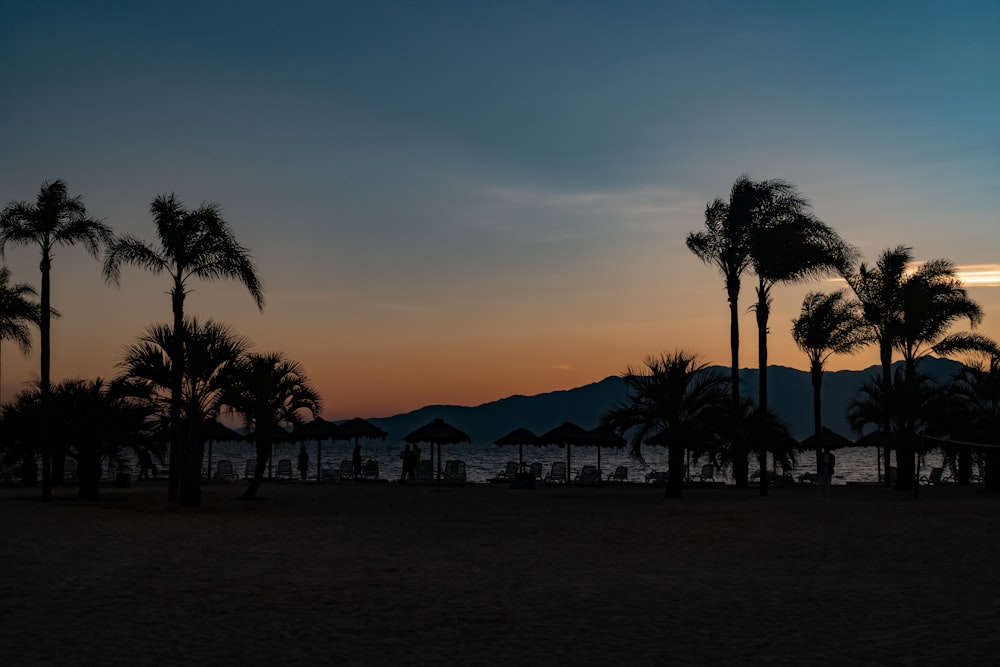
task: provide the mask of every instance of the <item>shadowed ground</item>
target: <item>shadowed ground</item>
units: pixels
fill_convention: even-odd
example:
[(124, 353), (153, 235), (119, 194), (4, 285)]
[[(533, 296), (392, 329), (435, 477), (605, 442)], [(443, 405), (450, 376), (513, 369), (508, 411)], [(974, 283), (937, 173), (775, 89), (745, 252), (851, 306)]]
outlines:
[(143, 487), (104, 490), (105, 501), (89, 505), (60, 496), (51, 506), (37, 502), (37, 491), (0, 488), (0, 514), (5, 664), (366, 664), (391, 661), (400, 664), (719, 664), (994, 664), (1000, 654), (1000, 570), (1000, 499), (977, 489), (923, 488), (919, 500), (889, 489), (834, 487), (828, 502), (815, 502), (809, 488), (774, 489), (768, 498), (733, 488), (688, 489), (682, 501), (663, 501), (661, 490), (637, 485), (512, 491), (501, 485), (452, 486), (265, 484), (260, 502), (236, 502), (243, 484), (207, 486), (203, 510), (167, 508), (162, 483)]

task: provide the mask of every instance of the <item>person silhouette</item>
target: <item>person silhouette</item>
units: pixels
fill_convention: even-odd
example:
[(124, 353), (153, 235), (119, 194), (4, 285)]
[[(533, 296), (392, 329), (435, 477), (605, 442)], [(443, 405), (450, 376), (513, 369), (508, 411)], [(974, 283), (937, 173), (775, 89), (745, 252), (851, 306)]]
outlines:
[(305, 445), (301, 445), (298, 457), (298, 469), (302, 480), (306, 479), (308, 467), (309, 457), (305, 447)]
[(362, 472), (362, 456), (360, 444), (356, 441), (352, 455), (352, 460), (355, 479), (360, 479)]
[(409, 444), (405, 444), (404, 448), (399, 454), (402, 464), (402, 471), (400, 479), (400, 482), (404, 482), (408, 477), (412, 480), (413, 476), (412, 469), (413, 462), (411, 449)]

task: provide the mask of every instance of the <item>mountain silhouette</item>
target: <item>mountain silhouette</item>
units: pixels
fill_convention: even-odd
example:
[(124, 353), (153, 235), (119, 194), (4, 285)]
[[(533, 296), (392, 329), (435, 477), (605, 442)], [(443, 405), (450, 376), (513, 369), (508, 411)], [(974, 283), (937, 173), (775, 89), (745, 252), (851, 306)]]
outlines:
[[(491, 442), (520, 426), (539, 434), (569, 420), (587, 429), (596, 426), (605, 410), (626, 398), (625, 382), (618, 376), (610, 376), (600, 381), (575, 388), (528, 396), (515, 395), (476, 406), (432, 405), (389, 417), (368, 419), (388, 432), (390, 440), (400, 440), (407, 434), (435, 418), (441, 418), (469, 434), (474, 442)], [(799, 441), (813, 433), (812, 388), (809, 372), (781, 366), (769, 366), (769, 403), (773, 411), (788, 425), (793, 437)], [(823, 425), (850, 439), (855, 439), (846, 420), (846, 411), (866, 379), (881, 377), (879, 365), (862, 370), (829, 371), (824, 374), (822, 391)], [(920, 369), (937, 382), (946, 382), (961, 365), (951, 360), (929, 357), (921, 361)], [(741, 368), (740, 375), (744, 394), (756, 400), (759, 370)], [(705, 370), (728, 376), (728, 367), (714, 366)]]

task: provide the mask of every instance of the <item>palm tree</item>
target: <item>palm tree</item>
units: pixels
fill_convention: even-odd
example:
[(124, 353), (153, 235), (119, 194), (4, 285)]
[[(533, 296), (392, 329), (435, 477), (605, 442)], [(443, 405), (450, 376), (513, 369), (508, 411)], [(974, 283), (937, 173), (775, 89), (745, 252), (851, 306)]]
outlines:
[[(878, 345), (881, 370), (881, 394), (885, 397), (881, 404), (887, 411), (892, 404), (889, 395), (893, 390), (892, 367), (892, 354), (900, 325), (901, 298), (900, 286), (913, 259), (911, 248), (904, 246), (883, 250), (874, 267), (862, 262), (856, 273), (849, 273), (844, 276), (861, 305), (862, 315), (870, 329), (870, 338)], [(891, 451), (893, 447), (891, 423), (892, 415), (887, 412), (882, 417), (879, 428), (884, 437), (883, 460), (884, 468), (887, 472), (891, 465)], [(888, 474), (885, 479), (885, 486), (891, 483)]]
[(302, 423), (298, 412), (304, 410), (310, 412), (314, 419), (321, 408), (321, 400), (299, 363), (290, 360), (280, 353), (250, 353), (242, 356), (233, 367), (229, 382), (220, 394), (218, 403), (241, 415), (246, 427), (253, 430), (257, 453), (254, 477), (242, 498), (253, 501), (263, 479), (265, 461), (269, 458), (275, 432), (286, 425)]
[(613, 407), (602, 416), (601, 423), (622, 435), (631, 432), (631, 448), (633, 456), (641, 460), (641, 446), (652, 437), (668, 447), (668, 479), (665, 492), (667, 497), (681, 497), (684, 483), (684, 449), (699, 447), (711, 437), (720, 421), (719, 416), (728, 412), (729, 395), (726, 377), (706, 371), (707, 364), (700, 363), (695, 355), (676, 352), (670, 355), (650, 356), (644, 360), (645, 369), (628, 368), (622, 376), (628, 391), (626, 399)]
[[(912, 393), (916, 391), (917, 367), (920, 359), (931, 353), (951, 354), (978, 350), (979, 338), (962, 333), (949, 335), (948, 331), (957, 320), (967, 319), (973, 328), (983, 320), (982, 308), (969, 297), (957, 275), (956, 267), (948, 260), (936, 259), (924, 263), (904, 278), (900, 287), (901, 310), (895, 347), (902, 354), (907, 381), (904, 385), (905, 396), (912, 402)], [(909, 489), (917, 482), (912, 462), (915, 443), (915, 425), (907, 422), (897, 456), (899, 489)]]
[(11, 284), (11, 271), (6, 267), (0, 267), (0, 341), (8, 340), (15, 342), (24, 354), (29, 353), (31, 349), (30, 324), (40, 324), (40, 306), (30, 298), (37, 296), (37, 292), (28, 283), (19, 283)]
[[(967, 359), (948, 387), (951, 406), (949, 435), (956, 440), (995, 445), (984, 452), (976, 452), (981, 462), (985, 458), (986, 484), (988, 490), (1000, 490), (1000, 450), (995, 446), (1000, 444), (1000, 345), (985, 337), (978, 337), (977, 350)], [(944, 448), (946, 464), (950, 464), (959, 484), (968, 485), (971, 479), (973, 453), (968, 446), (961, 445), (956, 448), (946, 444)]]
[[(706, 206), (705, 217), (705, 226), (702, 231), (689, 233), (686, 240), (687, 248), (706, 264), (713, 265), (718, 269), (724, 280), (730, 314), (731, 382), (731, 398), (735, 412), (739, 411), (740, 391), (739, 366), (739, 308), (738, 304), (742, 275), (751, 265), (752, 259), (750, 238), (761, 203), (768, 198), (768, 182), (753, 182), (748, 174), (743, 174), (733, 183), (728, 202), (717, 198)], [(738, 486), (746, 486), (748, 482), (748, 465), (745, 454), (746, 444), (740, 443), (734, 459), (734, 475)]]
[[(813, 389), (814, 431), (818, 444), (821, 440), (823, 429), (821, 394), (824, 367), (828, 359), (835, 354), (853, 354), (870, 342), (869, 330), (861, 316), (857, 304), (848, 301), (845, 291), (839, 290), (829, 294), (809, 292), (804, 299), (799, 317), (793, 321), (792, 336), (797, 345), (809, 357), (811, 382)], [(820, 463), (821, 449), (816, 447), (817, 471)]]
[(119, 382), (106, 383), (101, 377), (93, 381), (69, 380), (59, 383), (53, 390), (53, 400), (58, 409), (55, 425), (60, 438), (71, 443), (77, 460), (78, 497), (85, 500), (98, 500), (104, 460), (120, 462), (122, 450), (127, 447), (136, 448), (150, 437), (152, 410), (124, 393)]
[[(185, 319), (183, 331), (184, 367), (185, 371), (182, 394), (181, 433), (190, 450), (199, 452), (196, 457), (200, 467), (201, 453), (205, 440), (205, 425), (217, 417), (219, 409), (217, 402), (218, 394), (229, 380), (230, 367), (251, 347), (249, 341), (238, 335), (227, 325), (210, 320), (202, 323), (195, 319)], [(125, 384), (129, 394), (140, 398), (158, 413), (164, 431), (169, 432), (172, 378), (173, 368), (170, 352), (173, 348), (171, 327), (164, 324), (156, 324), (148, 328), (137, 342), (125, 348), (123, 359), (118, 364), (121, 371), (117, 379)]]
[[(50, 334), (52, 317), (50, 274), (54, 247), (81, 244), (90, 255), (96, 257), (102, 246), (110, 243), (113, 237), (110, 228), (101, 221), (89, 217), (81, 196), (70, 197), (65, 183), (61, 180), (43, 183), (35, 203), (10, 202), (0, 215), (0, 255), (4, 252), (8, 244), (38, 246), (41, 251), (41, 294), (39, 327), (40, 331), (40, 392), (43, 412), (48, 412), (51, 389), (50, 367), (51, 351)], [(42, 427), (42, 500), (51, 501), (51, 439), (47, 434), (51, 420), (46, 418)]]
[[(775, 199), (765, 209), (751, 238), (754, 271), (758, 279), (756, 290), (757, 300), (754, 306), (758, 331), (758, 406), (764, 414), (768, 414), (768, 370), (767, 339), (773, 287), (778, 284), (795, 284), (826, 275), (843, 274), (853, 262), (856, 252), (833, 229), (806, 212), (808, 204), (789, 183), (778, 181), (774, 189)], [(765, 481), (767, 449), (760, 450), (760, 478)], [(763, 483), (759, 486), (761, 495), (767, 495), (767, 485)]]
[(174, 361), (172, 365), (170, 417), (171, 431), (171, 458), (168, 500), (185, 505), (200, 505), (200, 459), (196, 459), (196, 452), (186, 450), (180, 428), (184, 372), (183, 337), (185, 300), (188, 280), (194, 278), (207, 280), (232, 279), (241, 282), (255, 299), (258, 308), (263, 308), (262, 285), (248, 250), (237, 241), (217, 204), (206, 204), (190, 211), (172, 194), (157, 196), (150, 208), (160, 245), (155, 246), (131, 236), (123, 236), (111, 246), (105, 259), (104, 272), (110, 283), (119, 284), (122, 263), (138, 266), (156, 274), (167, 272), (172, 282), (170, 292), (173, 312), (172, 349), (170, 356)]

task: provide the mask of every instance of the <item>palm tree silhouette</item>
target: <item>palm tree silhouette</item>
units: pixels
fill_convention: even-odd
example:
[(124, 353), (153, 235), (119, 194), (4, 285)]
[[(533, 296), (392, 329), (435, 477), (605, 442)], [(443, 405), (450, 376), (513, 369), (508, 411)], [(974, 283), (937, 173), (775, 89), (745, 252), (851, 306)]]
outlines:
[[(209, 319), (203, 323), (186, 317), (183, 330), (184, 374), (182, 397), (181, 430), (184, 441), (190, 443), (198, 461), (202, 460), (200, 453), (204, 445), (206, 424), (218, 416), (217, 396), (227, 382), (232, 365), (250, 348), (250, 341), (234, 333), (230, 326)], [(169, 432), (172, 378), (173, 370), (171, 356), (173, 332), (167, 324), (156, 324), (148, 328), (135, 343), (125, 348), (123, 359), (117, 364), (121, 371), (117, 380), (125, 383), (130, 394), (140, 398), (158, 412), (164, 432)]]
[(157, 274), (167, 272), (172, 282), (170, 291), (173, 315), (171, 350), (172, 368), (170, 413), (171, 435), (171, 455), (168, 500), (185, 505), (200, 505), (200, 459), (195, 460), (196, 452), (187, 450), (195, 445), (191, 442), (186, 447), (180, 430), (184, 371), (183, 336), (185, 300), (188, 280), (192, 278), (207, 280), (232, 279), (241, 282), (254, 298), (258, 308), (263, 309), (263, 288), (248, 250), (237, 241), (217, 204), (206, 204), (190, 211), (173, 194), (157, 196), (150, 208), (160, 245), (155, 246), (131, 236), (123, 236), (114, 242), (105, 257), (104, 272), (108, 282), (119, 285), (121, 264), (132, 264)]
[[(763, 199), (767, 197), (766, 187), (751, 180), (748, 174), (743, 174), (733, 183), (728, 202), (717, 198), (705, 207), (705, 226), (702, 231), (689, 233), (686, 240), (687, 248), (706, 264), (713, 265), (718, 269), (724, 280), (730, 314), (731, 382), (731, 397), (734, 412), (739, 411), (740, 395), (739, 362), (739, 308), (738, 304), (742, 275), (752, 264), (750, 235), (754, 224), (754, 214)], [(746, 459), (746, 443), (734, 443), (735, 448), (733, 465), (735, 481), (738, 486), (746, 486), (748, 482), (748, 463)]]
[[(862, 262), (855, 273), (850, 273), (844, 276), (862, 306), (862, 315), (870, 329), (870, 338), (878, 345), (881, 370), (881, 393), (883, 400), (879, 402), (886, 411), (882, 416), (879, 428), (884, 437), (883, 447), (883, 458), (884, 470), (888, 471), (891, 465), (891, 451), (895, 444), (892, 440), (892, 415), (888, 411), (892, 404), (889, 394), (894, 390), (892, 372), (892, 354), (897, 335), (901, 307), (901, 293), (900, 288), (909, 264), (913, 261), (912, 249), (901, 245), (883, 251), (873, 267)], [(884, 482), (887, 487), (892, 483), (887, 474)]]
[[(931, 353), (942, 354), (955, 354), (979, 349), (980, 338), (961, 333), (948, 335), (948, 331), (955, 322), (966, 318), (973, 328), (982, 321), (983, 313), (980, 305), (970, 298), (958, 277), (956, 267), (945, 259), (935, 259), (924, 263), (903, 278), (900, 288), (900, 312), (895, 346), (903, 358), (905, 372), (904, 395), (910, 404), (917, 389), (917, 367), (920, 359)], [(917, 483), (913, 457), (916, 445), (916, 416), (905, 422), (897, 453), (898, 488), (908, 489)]]
[[(810, 364), (810, 375), (813, 391), (814, 432), (818, 443), (821, 442), (823, 427), (821, 393), (824, 367), (828, 359), (835, 354), (853, 354), (871, 342), (868, 329), (861, 315), (858, 304), (849, 301), (844, 289), (831, 293), (809, 292), (804, 299), (799, 317), (793, 321), (792, 336), (796, 344), (808, 357)], [(821, 448), (816, 447), (817, 475), (820, 462)]]
[[(110, 243), (113, 237), (110, 228), (101, 221), (89, 217), (81, 196), (70, 197), (62, 179), (43, 183), (34, 204), (23, 202), (11, 202), (0, 214), (0, 255), (8, 245), (38, 246), (41, 251), (40, 338), (40, 379), (39, 386), (43, 413), (48, 414), (51, 389), (50, 365), (51, 355), (50, 331), (52, 314), (50, 277), (53, 249), (57, 246), (82, 245), (91, 256), (97, 257), (102, 246)], [(44, 501), (51, 501), (51, 449), (50, 418), (45, 418), (42, 428), (42, 496)]]
[[(808, 203), (790, 183), (780, 180), (766, 181), (768, 197), (761, 201), (750, 236), (752, 264), (759, 283), (756, 288), (757, 302), (753, 305), (758, 329), (758, 405), (763, 414), (768, 414), (768, 362), (767, 347), (768, 324), (772, 300), (771, 291), (775, 285), (799, 283), (820, 276), (846, 272), (853, 261), (855, 252), (838, 234), (824, 223), (807, 213)], [(761, 495), (767, 495), (767, 448), (759, 449)]]
[(321, 408), (321, 400), (299, 363), (290, 360), (280, 353), (249, 353), (241, 357), (233, 366), (230, 380), (218, 397), (219, 404), (242, 416), (245, 426), (252, 429), (257, 452), (254, 476), (242, 499), (253, 500), (262, 482), (266, 461), (269, 457), (276, 432), (286, 424), (301, 424), (300, 410), (309, 411), (314, 419)]
[[(15, 342), (23, 354), (27, 355), (31, 350), (30, 324), (38, 325), (40, 321), (40, 307), (38, 303), (30, 299), (38, 294), (28, 283), (19, 283), (11, 284), (11, 271), (6, 267), (0, 267), (0, 343), (6, 340)], [(0, 387), (2, 387), (2, 378), (0, 378)]]
[(622, 376), (628, 392), (626, 399), (613, 407), (602, 416), (601, 423), (622, 435), (631, 430), (631, 449), (634, 457), (641, 459), (641, 447), (651, 436), (668, 447), (668, 478), (665, 492), (667, 497), (682, 497), (685, 474), (684, 454), (686, 449), (698, 448), (707, 441), (719, 422), (719, 416), (728, 412), (729, 394), (725, 376), (707, 372), (707, 364), (700, 363), (695, 355), (689, 355), (679, 351), (670, 355), (650, 356), (644, 360), (645, 369), (628, 368)]
[[(977, 335), (973, 346), (975, 350), (967, 359), (948, 387), (950, 402), (949, 417), (953, 427), (949, 430), (951, 437), (968, 442), (995, 442), (1000, 429), (1000, 346), (992, 339)], [(973, 454), (967, 446), (954, 447), (945, 444), (943, 448), (945, 456), (945, 464), (950, 466), (959, 484), (968, 485), (971, 480)], [(994, 447), (981, 454), (980, 459), (985, 459), (985, 481), (988, 490), (1000, 490), (1000, 450)]]

